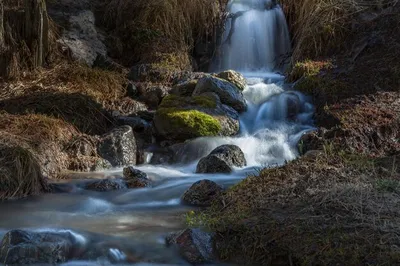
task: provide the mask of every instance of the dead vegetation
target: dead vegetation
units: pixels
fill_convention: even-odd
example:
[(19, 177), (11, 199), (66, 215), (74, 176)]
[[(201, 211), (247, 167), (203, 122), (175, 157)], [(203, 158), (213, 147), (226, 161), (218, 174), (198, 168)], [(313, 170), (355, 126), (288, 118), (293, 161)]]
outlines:
[[(392, 168), (384, 169), (372, 159), (338, 150), (332, 145), (326, 144), (323, 151), (316, 157), (308, 156), (279, 168), (262, 170), (259, 175), (249, 177), (226, 192), (223, 197), (205, 212), (192, 216), (189, 220), (194, 225), (204, 225), (217, 233), (217, 247), (220, 257), (225, 260), (238, 262), (242, 265), (395, 265), (400, 258), (397, 248), (399, 244), (398, 236), (400, 232), (399, 193), (400, 172)], [(389, 165), (395, 163), (394, 157), (386, 159)]]
[(375, 12), (379, 12), (380, 10), (394, 6), (399, 2), (396, 0), (304, 0), (298, 1), (284, 0), (280, 0), (285, 12), (293, 36), (294, 46), (292, 59), (294, 62), (307, 59), (323, 56), (328, 56), (339, 53), (344, 47), (344, 42), (354, 29), (354, 20), (370, 13), (374, 16)]
[(120, 58), (122, 62), (131, 66), (134, 63), (152, 63), (165, 64), (178, 70), (186, 70), (191, 68), (189, 53), (195, 44), (196, 40), (206, 38), (213, 38), (217, 26), (221, 25), (227, 0), (212, 1), (202, 0), (152, 0), (148, 1), (142, 0), (137, 1), (127, 0), (113, 0), (111, 1), (102, 1), (98, 8), (102, 19), (101, 23), (110, 31), (115, 32), (111, 41), (113, 47), (119, 47), (116, 55), (120, 54)]

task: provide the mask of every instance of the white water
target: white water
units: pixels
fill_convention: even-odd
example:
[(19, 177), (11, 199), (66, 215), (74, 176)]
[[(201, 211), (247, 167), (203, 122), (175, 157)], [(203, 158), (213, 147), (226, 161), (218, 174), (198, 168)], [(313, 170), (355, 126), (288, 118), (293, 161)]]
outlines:
[[(145, 171), (155, 184), (153, 188), (148, 188), (104, 193), (84, 191), (77, 188), (73, 194), (50, 194), (10, 203), (0, 205), (0, 237), (8, 230), (18, 228), (37, 230), (74, 230), (78, 243), (107, 243), (111, 246), (108, 251), (109, 255), (124, 265), (187, 265), (174, 250), (165, 248), (163, 238), (166, 233), (184, 228), (183, 214), (189, 209), (181, 205), (180, 198), (184, 191), (196, 181), (207, 178), (213, 180), (226, 187), (236, 183), (247, 175), (263, 167), (273, 167), (294, 159), (298, 156), (296, 145), (302, 134), (312, 128), (313, 107), (305, 96), (297, 92), (284, 89), (284, 77), (276, 73), (276, 58), (291, 49), (285, 20), (281, 8), (275, 7), (269, 11), (261, 8), (270, 1), (254, 0), (230, 2), (230, 12), (250, 10), (237, 19), (230, 43), (224, 46), (225, 52), (218, 70), (231, 69), (239, 70), (247, 77), (248, 87), (243, 92), (248, 104), (248, 111), (240, 115), (240, 134), (236, 137), (223, 137), (201, 138), (190, 141), (182, 152), (181, 165), (148, 165), (138, 166), (140, 170)], [(215, 148), (224, 144), (236, 144), (244, 151), (248, 166), (242, 169), (236, 169), (231, 175), (219, 174), (195, 174), (196, 163)], [(156, 264), (143, 264), (127, 263), (126, 258), (130, 254), (141, 257), (144, 262), (150, 261)], [(97, 262), (71, 262), (64, 265), (109, 265), (108, 261), (101, 260)], [(102, 173), (104, 177), (121, 174), (121, 168)], [(229, 22), (225, 36), (229, 34)]]
[[(231, 15), (231, 17), (243, 13), (235, 19), (232, 18), (227, 21), (223, 38), (223, 45), (221, 51), (221, 56), (214, 66), (214, 69), (234, 69), (246, 74), (246, 72), (271, 72), (277, 70), (284, 70), (278, 64), (291, 51), (290, 38), (285, 17), (282, 10), (279, 6), (273, 6), (273, 1), (269, 0), (242, 0), (240, 1), (230, 1), (228, 10)], [(232, 26), (234, 30), (231, 32)]]

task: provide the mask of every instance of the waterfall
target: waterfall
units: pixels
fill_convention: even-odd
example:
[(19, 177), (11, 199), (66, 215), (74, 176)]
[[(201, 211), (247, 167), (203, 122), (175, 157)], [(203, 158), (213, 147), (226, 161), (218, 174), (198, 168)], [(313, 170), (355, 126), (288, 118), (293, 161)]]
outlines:
[(284, 62), (291, 50), (290, 37), (285, 17), (281, 7), (272, 0), (231, 0), (228, 5), (229, 16), (226, 22), (220, 52), (212, 66), (213, 71), (232, 69), (245, 73), (252, 72), (265, 72), (280, 71), (284, 70)]

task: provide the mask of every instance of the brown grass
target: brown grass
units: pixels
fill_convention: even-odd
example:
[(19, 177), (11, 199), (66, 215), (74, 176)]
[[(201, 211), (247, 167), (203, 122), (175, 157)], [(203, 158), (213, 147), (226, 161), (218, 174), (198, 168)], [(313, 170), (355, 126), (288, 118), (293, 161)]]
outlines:
[(195, 217), (195, 224), (202, 224), (217, 232), (218, 238), (217, 244), (220, 257), (225, 260), (238, 262), (243, 265), (395, 265), (400, 258), (394, 245), (398, 244), (398, 236), (400, 232), (399, 191), (400, 177), (397, 172), (391, 171), (383, 175), (370, 158), (338, 151), (332, 145), (326, 145), (323, 153), (317, 159), (304, 158), (279, 168), (262, 170), (258, 176), (251, 176), (227, 191), (221, 200), (214, 203), (211, 209)]
[(13, 114), (26, 114), (35, 113), (47, 115), (65, 120), (72, 124), (82, 132), (90, 134), (101, 134), (106, 132), (113, 124), (112, 118), (108, 115), (107, 110), (115, 109), (119, 109), (119, 103), (126, 93), (126, 79), (119, 73), (90, 68), (77, 64), (73, 64), (63, 63), (49, 70), (40, 70), (33, 73), (17, 82), (8, 83), (4, 83), (3, 94), (0, 94), (0, 109), (1, 109)]
[[(152, 63), (158, 61), (163, 61), (154, 52), (159, 51), (160, 55), (174, 53), (186, 53), (193, 48), (196, 39), (212, 35), (216, 26), (222, 22), (222, 15), (227, 1), (223, 0), (218, 1), (196, 0), (141, 0), (137, 1), (129, 0), (113, 0), (111, 1), (103, 1), (99, 8), (104, 14), (102, 23), (109, 29), (115, 31), (116, 35), (120, 38), (124, 51), (125, 63), (130, 63), (139, 61), (148, 63)], [(189, 62), (187, 58), (183, 57), (174, 60), (177, 68), (188, 67)]]
[(399, 1), (393, 0), (302, 0), (298, 1), (286, 0), (280, 0), (286, 14), (293, 36), (294, 42), (293, 61), (305, 60), (305, 59), (334, 54), (343, 49), (343, 41), (351, 31), (352, 23), (357, 16), (366, 11), (374, 11), (394, 5)]
[(0, 200), (25, 197), (29, 195), (35, 195), (43, 192), (48, 189), (47, 185), (43, 178), (41, 171), (41, 168), (37, 160), (31, 151), (16, 144), (11, 144), (9, 138), (6, 142), (3, 135), (0, 141)]

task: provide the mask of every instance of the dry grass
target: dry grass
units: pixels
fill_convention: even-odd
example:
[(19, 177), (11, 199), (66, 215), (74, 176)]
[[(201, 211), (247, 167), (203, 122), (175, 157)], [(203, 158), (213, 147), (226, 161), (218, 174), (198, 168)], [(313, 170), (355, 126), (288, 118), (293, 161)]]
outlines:
[(3, 135), (0, 141), (0, 200), (25, 197), (29, 195), (35, 195), (43, 192), (48, 189), (47, 185), (43, 178), (40, 165), (31, 151), (16, 144), (12, 144), (12, 139), (5, 139)]
[(225, 260), (238, 262), (243, 265), (395, 265), (400, 258), (397, 248), (399, 242), (400, 226), (400, 211), (399, 185), (400, 177), (395, 171), (385, 175), (379, 172), (373, 161), (367, 158), (338, 151), (330, 145), (326, 145), (323, 153), (315, 159), (305, 157), (280, 168), (262, 170), (258, 176), (251, 176), (227, 191), (219, 202), (215, 202), (212, 208), (196, 217), (195, 224), (200, 222), (219, 234), (218, 249), (220, 257)]
[(295, 61), (327, 55), (331, 55), (340, 51), (343, 47), (343, 40), (351, 31), (352, 23), (358, 15), (368, 10), (373, 11), (397, 4), (398, 0), (302, 0), (298, 1), (286, 0), (280, 0), (286, 14), (293, 35), (294, 41), (293, 60)]
[(47, 115), (65, 120), (72, 124), (82, 132), (90, 134), (101, 134), (106, 132), (113, 124), (113, 120), (108, 115), (107, 110), (114, 109), (118, 109), (119, 103), (126, 93), (126, 80), (121, 74), (102, 70), (89, 68), (81, 65), (63, 63), (49, 70), (39, 70), (16, 82), (4, 83), (2, 93), (0, 96), (0, 109), (1, 109), (13, 114), (24, 114), (37, 113)]
[[(161, 55), (172, 53), (186, 53), (194, 46), (195, 40), (203, 37), (212, 35), (215, 30), (215, 26), (222, 22), (222, 15), (227, 1), (223, 0), (218, 1), (198, 0), (114, 0), (110, 1), (102, 1), (100, 8), (104, 13), (103, 20), (103, 24), (109, 29), (115, 31), (122, 43), (125, 58), (129, 55), (126, 61), (134, 62), (140, 61), (148, 63), (152, 63), (156, 61), (163, 61), (155, 55), (155, 51), (159, 51)], [(180, 60), (174, 60), (177, 68), (186, 67), (190, 63), (187, 58), (177, 58)]]

